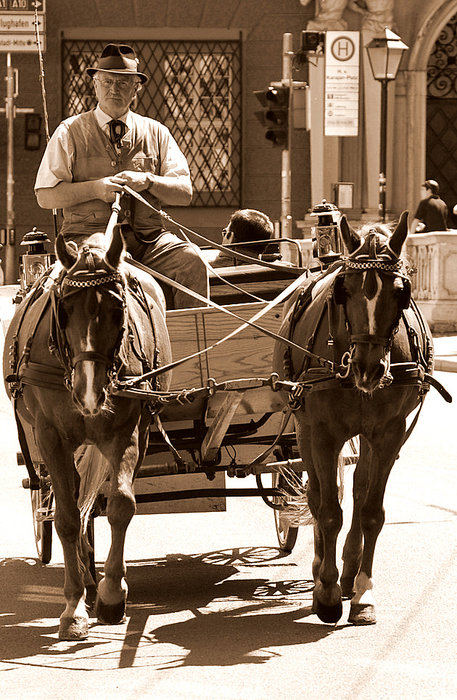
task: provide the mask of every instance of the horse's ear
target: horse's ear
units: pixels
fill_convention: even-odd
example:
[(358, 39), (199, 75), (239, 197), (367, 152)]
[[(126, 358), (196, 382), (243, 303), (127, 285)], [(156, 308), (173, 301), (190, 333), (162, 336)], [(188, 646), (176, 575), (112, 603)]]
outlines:
[(76, 263), (78, 258), (78, 254), (74, 247), (66, 243), (63, 235), (59, 233), (56, 239), (55, 246), (57, 256), (59, 260), (67, 271)]
[(119, 265), (121, 255), (124, 249), (124, 239), (121, 232), (121, 227), (118, 225), (116, 225), (113, 230), (111, 242), (109, 247), (105, 255), (105, 261), (107, 262), (108, 266), (114, 269), (117, 269)]
[(398, 223), (393, 234), (392, 235), (389, 240), (389, 246), (394, 253), (399, 256), (408, 233), (408, 211), (404, 211), (401, 215)]
[(342, 215), (339, 226), (343, 240), (350, 254), (356, 250), (360, 245), (360, 239), (356, 232), (349, 225), (346, 216)]

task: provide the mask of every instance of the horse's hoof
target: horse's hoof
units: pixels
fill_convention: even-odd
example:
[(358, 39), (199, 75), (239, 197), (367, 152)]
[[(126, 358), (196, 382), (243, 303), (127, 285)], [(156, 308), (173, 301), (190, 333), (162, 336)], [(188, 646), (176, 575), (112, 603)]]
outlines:
[(351, 576), (347, 578), (341, 578), (340, 583), (342, 594), (343, 599), (352, 599), (354, 592), (354, 580)]
[(367, 625), (376, 624), (376, 620), (375, 607), (373, 604), (369, 603), (364, 604), (360, 603), (352, 603), (350, 607), (350, 611), (348, 619), (348, 622), (355, 625)]
[(75, 641), (87, 639), (89, 631), (88, 618), (84, 617), (63, 617), (60, 619), (59, 634), (59, 640)]
[(326, 605), (321, 602), (315, 592), (313, 598), (312, 608), (312, 612), (317, 615), (322, 622), (331, 624), (338, 622), (342, 615), (342, 605), (341, 601), (331, 605)]
[(100, 623), (113, 625), (125, 622), (126, 618), (125, 614), (126, 606), (126, 600), (127, 594), (125, 594), (124, 599), (116, 604), (110, 605), (103, 603), (103, 602), (98, 594), (95, 605), (95, 613), (97, 618)]

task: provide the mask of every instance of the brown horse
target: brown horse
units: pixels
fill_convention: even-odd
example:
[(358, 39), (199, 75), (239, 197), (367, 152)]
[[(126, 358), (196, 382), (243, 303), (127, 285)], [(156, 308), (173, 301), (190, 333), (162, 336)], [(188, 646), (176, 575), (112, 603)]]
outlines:
[[(66, 607), (60, 618), (59, 636), (63, 639), (85, 639), (88, 633), (88, 616), (85, 600), (85, 586), (92, 582), (88, 567), (88, 557), (77, 498), (84, 496), (90, 508), (102, 483), (109, 477), (107, 513), (112, 535), (111, 547), (105, 564), (104, 575), (99, 584), (95, 609), (98, 619), (106, 623), (117, 623), (124, 618), (127, 591), (124, 546), (126, 530), (135, 510), (133, 479), (146, 451), (151, 413), (144, 401), (111, 395), (109, 389), (113, 377), (139, 375), (171, 360), (170, 345), (163, 313), (159, 305), (150, 299), (123, 261), (123, 239), (116, 227), (108, 249), (102, 233), (89, 237), (78, 250), (59, 236), (56, 241), (56, 253), (62, 267), (61, 272), (38, 293), (33, 290), (18, 309), (9, 329), (5, 342), (5, 372), (20, 420), (32, 426), (37, 446), (50, 477), (55, 496), (55, 527), (63, 547), (65, 563), (64, 591)], [(170, 375), (162, 375), (160, 389), (168, 389)], [(83, 479), (78, 472), (85, 462), (87, 472)]]
[[(341, 222), (341, 232), (349, 255), (335, 262), (317, 281), (312, 281), (312, 293), (297, 292), (283, 325), (282, 333), (311, 352), (307, 357), (295, 349), (286, 353), (278, 342), (275, 347), (274, 368), (281, 376), (298, 381), (300, 392), (293, 396), (298, 447), (309, 477), (308, 500), (315, 522), (315, 537), (313, 610), (325, 622), (334, 623), (342, 616), (342, 595), (351, 598), (350, 622), (357, 625), (376, 623), (373, 593), (372, 566), (376, 542), (384, 522), (383, 498), (389, 473), (407, 436), (406, 418), (420, 404), (432, 378), (427, 373), (432, 370), (433, 348), (430, 333), (414, 302), (410, 302), (410, 281), (401, 253), (407, 234), (407, 213), (404, 212), (392, 236), (388, 237), (379, 225), (363, 236), (350, 229), (344, 217)], [(340, 587), (336, 556), (337, 537), (342, 525), (342, 510), (338, 499), (337, 476), (338, 454), (347, 440), (360, 434), (360, 457), (355, 471), (353, 493), (354, 503), (352, 523), (343, 550), (343, 568)]]

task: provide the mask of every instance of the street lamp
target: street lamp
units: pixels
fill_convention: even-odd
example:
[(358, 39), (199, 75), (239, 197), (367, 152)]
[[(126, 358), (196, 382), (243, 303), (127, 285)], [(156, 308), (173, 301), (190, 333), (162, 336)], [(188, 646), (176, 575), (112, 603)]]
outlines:
[(381, 110), (380, 121), (381, 125), (380, 146), (379, 198), (379, 207), (382, 223), (386, 218), (386, 159), (387, 153), (386, 149), (387, 133), (387, 109), (388, 83), (396, 78), (402, 56), (405, 50), (409, 48), (396, 34), (386, 27), (384, 37), (374, 37), (366, 46), (371, 69), (374, 79), (381, 83)]

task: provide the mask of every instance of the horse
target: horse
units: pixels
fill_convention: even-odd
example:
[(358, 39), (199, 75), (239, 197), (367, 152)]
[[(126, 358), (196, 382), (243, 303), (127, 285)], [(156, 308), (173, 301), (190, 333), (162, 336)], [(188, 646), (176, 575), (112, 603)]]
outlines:
[[(411, 297), (410, 271), (401, 253), (407, 234), (407, 212), (403, 212), (392, 235), (378, 225), (371, 226), (368, 233), (355, 232), (342, 216), (340, 230), (348, 254), (333, 262), (324, 273), (313, 279), (308, 289), (298, 290), (290, 302), (280, 333), (306, 349), (305, 357), (298, 349), (284, 351), (284, 345), (276, 340), (272, 369), (282, 377), (297, 382), (296, 390), (287, 398), (294, 410), (298, 448), (308, 479), (308, 503), (314, 519), (313, 610), (324, 623), (336, 623), (342, 615), (342, 598), (351, 598), (349, 622), (357, 626), (376, 623), (372, 570), (376, 542), (384, 523), (383, 499), (389, 474), (402, 446), (415, 423), (406, 430), (407, 417), (417, 406), (418, 412), (431, 382), (438, 384), (431, 376), (433, 364), (433, 344), (429, 328)], [(345, 442), (360, 435), (360, 455), (354, 472), (352, 521), (343, 549), (343, 567), (340, 582), (336, 558), (337, 537), (342, 526), (342, 510), (338, 497), (337, 470), (338, 456)]]
[[(124, 542), (128, 525), (135, 511), (133, 480), (145, 454), (153, 409), (137, 397), (115, 395), (110, 389), (114, 380), (129, 376), (139, 376), (171, 361), (171, 351), (164, 313), (159, 303), (147, 294), (123, 258), (124, 242), (119, 228), (115, 227), (107, 243), (105, 234), (94, 234), (86, 238), (79, 247), (58, 235), (55, 246), (57, 258), (55, 274), (33, 289), (18, 308), (6, 335), (4, 362), (7, 390), (14, 399), (17, 416), (21, 424), (31, 424), (39, 452), (50, 478), (55, 497), (55, 527), (63, 547), (65, 567), (64, 593), (66, 606), (60, 618), (59, 637), (66, 640), (80, 640), (88, 637), (89, 621), (86, 603), (86, 587), (94, 584), (89, 567), (89, 554), (82, 522), (83, 508), (77, 504), (84, 501), (86, 513), (93, 505), (101, 485), (109, 478), (106, 512), (111, 529), (111, 545), (95, 600), (95, 613), (100, 622), (115, 624), (124, 620), (127, 594)], [(163, 373), (153, 388), (167, 390), (171, 379), (169, 373)]]

